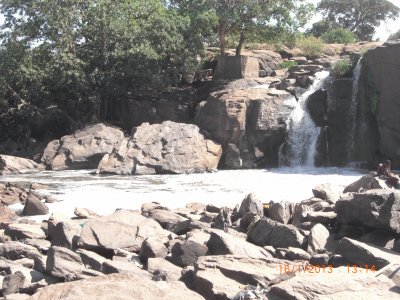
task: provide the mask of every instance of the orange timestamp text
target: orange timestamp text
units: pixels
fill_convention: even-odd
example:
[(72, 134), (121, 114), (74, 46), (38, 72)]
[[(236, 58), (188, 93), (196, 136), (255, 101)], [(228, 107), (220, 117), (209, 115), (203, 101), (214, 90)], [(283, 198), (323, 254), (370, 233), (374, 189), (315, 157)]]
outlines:
[[(316, 274), (333, 273), (334, 269), (332, 265), (323, 265), (325, 264), (320, 265), (316, 264), (317, 265), (303, 264), (280, 264), (279, 269), (280, 273), (305, 273)], [(348, 274), (367, 273), (372, 273), (376, 271), (375, 265), (364, 265), (360, 266), (356, 265), (346, 265)]]

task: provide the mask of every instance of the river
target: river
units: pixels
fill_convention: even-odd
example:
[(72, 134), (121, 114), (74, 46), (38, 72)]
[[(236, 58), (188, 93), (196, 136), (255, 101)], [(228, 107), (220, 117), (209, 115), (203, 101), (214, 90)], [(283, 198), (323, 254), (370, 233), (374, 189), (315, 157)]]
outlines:
[[(49, 189), (38, 191), (44, 194), (50, 194), (62, 201), (48, 205), (51, 212), (59, 212), (71, 217), (75, 207), (87, 208), (103, 215), (112, 213), (116, 208), (133, 209), (140, 209), (142, 203), (155, 201), (170, 208), (184, 207), (187, 202), (199, 202), (221, 206), (225, 205), (233, 207), (241, 202), (248, 193), (254, 192), (262, 202), (286, 200), (292, 202), (297, 202), (312, 197), (312, 188), (318, 184), (327, 183), (333, 183), (344, 187), (358, 179), (363, 174), (359, 170), (344, 168), (321, 168), (290, 167), (265, 170), (246, 170), (220, 171), (213, 173), (182, 175), (111, 176), (93, 175), (93, 170), (65, 171), (47, 171), (35, 174), (29, 174), (9, 176), (0, 176), (0, 182), (34, 182), (48, 185)], [(17, 211), (23, 208), (21, 204), (10, 206)]]

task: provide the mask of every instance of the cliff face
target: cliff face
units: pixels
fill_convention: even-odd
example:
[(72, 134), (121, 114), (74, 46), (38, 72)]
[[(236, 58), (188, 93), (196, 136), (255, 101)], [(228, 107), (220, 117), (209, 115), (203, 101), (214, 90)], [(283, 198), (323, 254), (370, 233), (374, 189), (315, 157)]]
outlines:
[(374, 164), (381, 159), (388, 158), (392, 160), (395, 168), (400, 168), (400, 41), (392, 43), (388, 43), (367, 52), (363, 58), (363, 66), (359, 84), (356, 131), (355, 141), (357, 145), (355, 149), (355, 159), (369, 162)]

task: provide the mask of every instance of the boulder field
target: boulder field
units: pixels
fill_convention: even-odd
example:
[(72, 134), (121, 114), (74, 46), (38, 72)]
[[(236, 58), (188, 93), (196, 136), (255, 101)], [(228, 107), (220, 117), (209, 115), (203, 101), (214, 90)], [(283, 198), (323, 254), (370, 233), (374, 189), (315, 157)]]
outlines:
[[(255, 194), (249, 194), (235, 207), (219, 207), (190, 202), (185, 208), (169, 209), (155, 202), (143, 204), (141, 210), (117, 210), (110, 216), (99, 216), (87, 209), (79, 208), (75, 210), (76, 217), (70, 218), (56, 213), (39, 223), (26, 218), (19, 218), (2, 203), (1, 210), (5, 212), (0, 220), (0, 282), (2, 296), (6, 299), (213, 299), (359, 299), (398, 299), (400, 295), (400, 240), (399, 221), (400, 191), (385, 187), (378, 177), (366, 175), (344, 189), (327, 183), (313, 188), (314, 197), (296, 204), (284, 202), (261, 203)], [(0, 187), (0, 195), (19, 194), (28, 206), (27, 198), (44, 204), (45, 198), (31, 188), (8, 184)], [(46, 213), (38, 210), (37, 215)]]

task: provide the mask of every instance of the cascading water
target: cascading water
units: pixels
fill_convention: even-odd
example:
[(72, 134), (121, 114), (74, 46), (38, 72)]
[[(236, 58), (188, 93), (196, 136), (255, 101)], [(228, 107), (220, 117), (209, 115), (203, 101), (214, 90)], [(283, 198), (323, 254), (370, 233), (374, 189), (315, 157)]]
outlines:
[(292, 112), (288, 124), (288, 138), (285, 144), (281, 146), (279, 153), (280, 166), (289, 166), (293, 167), (298, 166), (302, 166), (313, 167), (315, 162), (316, 146), (318, 137), (320, 134), (321, 129), (316, 126), (309, 113), (307, 107), (307, 103), (308, 97), (318, 90), (322, 88), (325, 81), (329, 76), (329, 71), (323, 71), (315, 74), (315, 78), (314, 82), (305, 93), (303, 93), (297, 103), (295, 103), (295, 108)]
[(362, 57), (360, 57), (355, 68), (353, 72), (352, 97), (352, 100), (349, 115), (351, 118), (351, 122), (348, 140), (347, 145), (347, 159), (349, 162), (352, 158), (352, 155), (354, 151), (355, 141), (356, 121), (357, 99), (359, 87), (359, 82), (362, 66)]

